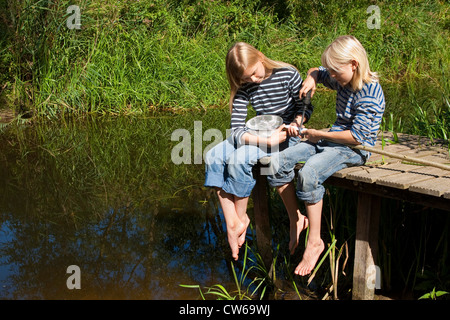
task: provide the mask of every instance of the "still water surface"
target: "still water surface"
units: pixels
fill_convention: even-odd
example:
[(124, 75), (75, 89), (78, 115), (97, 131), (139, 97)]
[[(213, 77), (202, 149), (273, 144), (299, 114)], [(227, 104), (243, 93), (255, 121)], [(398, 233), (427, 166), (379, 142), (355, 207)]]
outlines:
[[(171, 132), (182, 127), (193, 133), (194, 121), (202, 121), (203, 130), (215, 126), (224, 132), (228, 123), (226, 110), (201, 114), (158, 114), (139, 117), (84, 117), (75, 119), (35, 120), (28, 124), (10, 124), (0, 128), (0, 299), (198, 299), (198, 291), (180, 287), (180, 283), (207, 286), (230, 281), (229, 254), (225, 239), (223, 215), (219, 212), (216, 198), (210, 190), (203, 187), (204, 164), (172, 164), (171, 150), (179, 141), (171, 141)], [(79, 266), (81, 289), (68, 289), (67, 282), (71, 274), (66, 271), (70, 265)]]

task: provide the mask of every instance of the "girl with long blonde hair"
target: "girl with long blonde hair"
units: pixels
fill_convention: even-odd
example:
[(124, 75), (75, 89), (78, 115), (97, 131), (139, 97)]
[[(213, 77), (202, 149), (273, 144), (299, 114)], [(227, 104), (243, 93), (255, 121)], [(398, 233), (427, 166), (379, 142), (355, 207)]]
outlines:
[[(302, 112), (305, 107), (299, 95), (302, 79), (296, 68), (289, 64), (269, 59), (261, 52), (249, 44), (242, 42), (238, 42), (231, 47), (226, 56), (226, 72), (230, 88), (231, 133), (228, 138), (209, 150), (205, 158), (206, 165), (205, 180), (205, 186), (215, 187), (226, 222), (228, 239), (233, 259), (238, 260), (239, 248), (243, 245), (250, 220), (246, 212), (248, 200), (255, 183), (252, 173), (252, 167), (262, 157), (285, 148), (299, 140), (298, 133), (294, 128), (299, 126), (302, 120)], [(288, 130), (283, 130), (284, 126), (279, 127), (270, 137), (265, 137), (254, 135), (248, 132), (245, 126), (247, 115), (247, 108), (250, 104), (255, 111), (257, 115), (274, 115), (279, 116), (283, 119), (283, 123), (291, 125)], [(312, 111), (312, 106), (308, 105), (306, 110), (304, 124), (310, 118)], [(295, 224), (300, 219), (296, 215)], [(295, 207), (295, 214), (300, 213)], [(301, 218), (302, 223), (306, 220)]]
[[(336, 120), (329, 131), (307, 129), (301, 132), (307, 140), (280, 152), (278, 170), (273, 179), (269, 180), (270, 184), (278, 189), (293, 188), (294, 168), (299, 161), (305, 161), (304, 166), (298, 171), (297, 190), (297, 197), (305, 203), (309, 226), (307, 243), (302, 259), (296, 268), (295, 273), (303, 276), (309, 274), (313, 269), (325, 246), (320, 235), (322, 205), (324, 192), (323, 182), (334, 173), (346, 167), (361, 165), (371, 156), (368, 152), (353, 149), (348, 145), (357, 145), (374, 146), (380, 126), (385, 107), (385, 101), (383, 91), (378, 80), (378, 75), (370, 69), (366, 51), (358, 40), (352, 36), (341, 36), (334, 40), (324, 51), (321, 59), (322, 67), (310, 69), (300, 91), (301, 96), (311, 90), (314, 95), (317, 83), (322, 83), (327, 87), (337, 91), (336, 102)], [(290, 192), (290, 198), (283, 198), (285, 203), (296, 203), (296, 198)], [(291, 248), (292, 254), (298, 244), (298, 239), (290, 239), (296, 243)]]

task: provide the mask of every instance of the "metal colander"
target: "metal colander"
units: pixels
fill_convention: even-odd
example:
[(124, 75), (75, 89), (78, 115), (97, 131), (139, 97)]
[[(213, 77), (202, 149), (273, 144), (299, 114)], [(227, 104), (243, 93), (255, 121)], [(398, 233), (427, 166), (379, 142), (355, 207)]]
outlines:
[(246, 125), (248, 132), (254, 135), (265, 137), (270, 137), (276, 129), (280, 127), (283, 123), (283, 119), (281, 117), (274, 115), (259, 115), (247, 121)]

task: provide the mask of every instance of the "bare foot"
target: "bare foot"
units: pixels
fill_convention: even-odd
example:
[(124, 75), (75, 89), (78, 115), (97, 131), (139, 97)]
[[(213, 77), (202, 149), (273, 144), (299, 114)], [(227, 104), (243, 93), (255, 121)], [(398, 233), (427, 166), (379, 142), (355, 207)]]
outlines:
[(244, 242), (245, 240), (245, 234), (247, 229), (248, 223), (247, 225), (241, 222), (235, 226), (227, 226), (227, 232), (228, 242), (230, 246), (232, 252), (232, 256), (234, 260), (238, 260), (240, 238), (244, 233)]
[(308, 228), (309, 222), (307, 217), (303, 215), (298, 211), (298, 219), (295, 221), (291, 221), (290, 226), (290, 239), (289, 246), (290, 254), (293, 255), (298, 245), (299, 237), (302, 231)]
[(246, 238), (246, 232), (250, 222), (250, 220), (247, 214), (246, 214), (242, 222), (245, 226), (245, 229), (243, 233), (239, 236), (238, 241), (238, 246), (240, 249), (245, 242)]
[(302, 261), (299, 263), (294, 272), (296, 274), (302, 276), (308, 275), (313, 269), (324, 248), (324, 243), (320, 238), (320, 242), (311, 243), (309, 240), (303, 255)]

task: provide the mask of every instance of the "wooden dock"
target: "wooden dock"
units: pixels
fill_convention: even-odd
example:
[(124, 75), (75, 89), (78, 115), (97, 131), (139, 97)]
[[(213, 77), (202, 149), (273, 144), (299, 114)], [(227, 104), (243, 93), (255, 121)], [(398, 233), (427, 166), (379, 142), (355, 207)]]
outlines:
[[(376, 264), (380, 207), (382, 198), (391, 198), (416, 203), (420, 205), (446, 210), (450, 212), (450, 170), (441, 169), (432, 166), (406, 162), (398, 159), (373, 153), (365, 165), (342, 169), (326, 180), (325, 184), (350, 189), (358, 192), (356, 235), (352, 298), (356, 300), (370, 300), (374, 299), (373, 271)], [(393, 153), (421, 159), (450, 166), (449, 148), (443, 141), (431, 141), (427, 138), (413, 135), (399, 134), (395, 137), (392, 133), (383, 132), (379, 134), (376, 148)], [(253, 191), (257, 243), (263, 260), (267, 262), (271, 261), (271, 234), (268, 215), (267, 192), (267, 181), (255, 171), (257, 183)]]
[[(396, 158), (392, 158), (373, 153), (367, 163), (363, 166), (347, 168), (335, 173), (332, 178), (345, 179), (354, 182), (364, 183), (382, 187), (388, 187), (417, 194), (432, 196), (434, 201), (438, 201), (442, 206), (434, 204), (434, 206), (449, 210), (450, 206), (448, 201), (450, 198), (450, 170), (445, 170), (430, 166), (413, 163), (403, 162)], [(396, 144), (392, 134), (384, 132), (382, 136), (380, 135), (377, 144), (376, 149), (380, 149), (394, 153), (450, 166), (449, 149), (442, 141), (437, 141), (433, 143), (428, 139), (423, 137), (403, 134), (398, 134), (398, 138)], [(391, 142), (386, 142), (384, 147), (381, 142), (381, 137)]]

